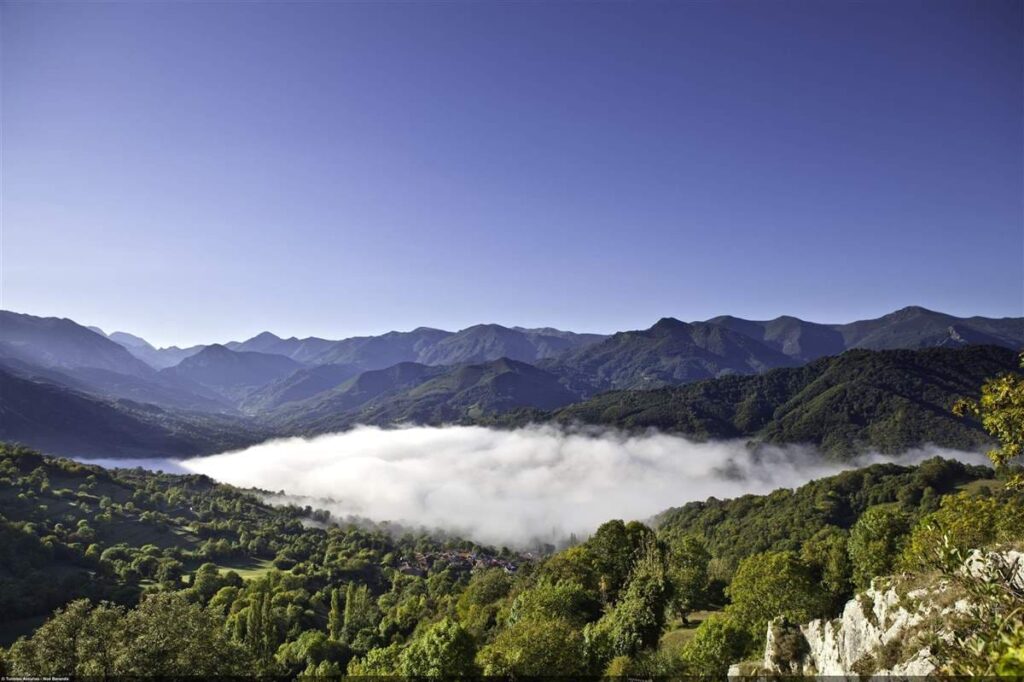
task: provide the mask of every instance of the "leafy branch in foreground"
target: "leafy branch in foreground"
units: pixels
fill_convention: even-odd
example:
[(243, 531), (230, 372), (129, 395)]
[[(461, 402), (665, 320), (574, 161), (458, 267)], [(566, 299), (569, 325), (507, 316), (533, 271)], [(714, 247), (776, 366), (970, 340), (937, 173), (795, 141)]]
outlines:
[[(988, 455), (998, 470), (1005, 470), (1013, 465), (1024, 453), (1024, 431), (1021, 427), (1024, 422), (1024, 375), (1017, 373), (1007, 373), (984, 383), (979, 400), (960, 400), (954, 405), (953, 412), (959, 416), (974, 416), (980, 421), (985, 429), (999, 441), (999, 447), (989, 451)], [(1018, 488), (1024, 486), (1024, 474), (1018, 471), (1009, 480), (1008, 485)], [(1024, 368), (1024, 353), (1020, 357), (1021, 368)]]

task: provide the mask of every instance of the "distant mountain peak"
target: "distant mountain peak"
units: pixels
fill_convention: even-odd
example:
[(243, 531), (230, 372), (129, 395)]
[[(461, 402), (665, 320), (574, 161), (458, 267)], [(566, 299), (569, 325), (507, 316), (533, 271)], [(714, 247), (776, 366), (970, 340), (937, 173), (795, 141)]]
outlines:
[(650, 331), (657, 332), (670, 332), (688, 329), (691, 325), (676, 318), (670, 317), (663, 317), (656, 322), (650, 329)]
[(943, 313), (941, 313), (916, 305), (912, 305), (901, 308), (884, 317), (899, 319), (904, 319), (924, 315), (930, 315), (947, 316)]
[(249, 339), (247, 342), (260, 341), (270, 341), (274, 342), (283, 340), (281, 338), (271, 332), (267, 331), (264, 331)]
[(138, 336), (126, 332), (116, 331), (108, 335), (108, 338), (126, 347), (137, 348), (146, 348), (153, 349), (152, 345), (144, 339)]

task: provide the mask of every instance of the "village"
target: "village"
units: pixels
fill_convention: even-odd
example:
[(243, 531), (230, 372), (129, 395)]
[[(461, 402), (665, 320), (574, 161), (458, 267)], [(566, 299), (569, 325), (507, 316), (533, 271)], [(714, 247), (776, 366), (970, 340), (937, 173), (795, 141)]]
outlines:
[(514, 560), (499, 557), (476, 551), (458, 550), (445, 550), (437, 552), (416, 552), (410, 557), (405, 557), (397, 569), (404, 574), (424, 577), (430, 572), (440, 571), (446, 568), (459, 572), (468, 572), (491, 568), (500, 568), (509, 574), (516, 574), (519, 565)]

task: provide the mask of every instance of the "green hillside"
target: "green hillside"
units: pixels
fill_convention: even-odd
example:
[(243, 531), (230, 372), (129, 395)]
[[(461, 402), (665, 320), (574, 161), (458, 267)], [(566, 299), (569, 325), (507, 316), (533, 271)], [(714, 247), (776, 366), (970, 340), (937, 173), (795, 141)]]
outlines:
[(926, 443), (959, 448), (975, 448), (990, 442), (977, 423), (954, 416), (950, 410), (955, 399), (976, 395), (983, 380), (1018, 369), (1015, 352), (1000, 347), (969, 347), (961, 349), (943, 349), (880, 351), (854, 350), (835, 357), (823, 358), (803, 367), (778, 369), (760, 375), (730, 377), (647, 391), (613, 391), (545, 415), (518, 415), (519, 420), (540, 419), (632, 429), (655, 428), (705, 438), (746, 438), (775, 443), (809, 443), (841, 458), (868, 448), (886, 452), (897, 452)]

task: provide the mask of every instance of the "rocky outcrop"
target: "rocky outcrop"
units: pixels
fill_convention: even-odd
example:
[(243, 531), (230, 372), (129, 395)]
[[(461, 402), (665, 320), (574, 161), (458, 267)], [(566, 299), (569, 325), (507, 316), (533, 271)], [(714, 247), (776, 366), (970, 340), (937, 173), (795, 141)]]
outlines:
[[(800, 625), (778, 618), (769, 624), (761, 673), (805, 675), (878, 675), (925, 676), (935, 673), (940, 662), (935, 657), (935, 645), (950, 636), (950, 623), (969, 611), (971, 605), (967, 595), (956, 581), (932, 576), (901, 576), (876, 579), (869, 588), (847, 603), (840, 617), (830, 620), (819, 619)], [(973, 552), (964, 563), (962, 571), (970, 575), (1024, 587), (1024, 554), (1017, 552), (991, 553)]]

